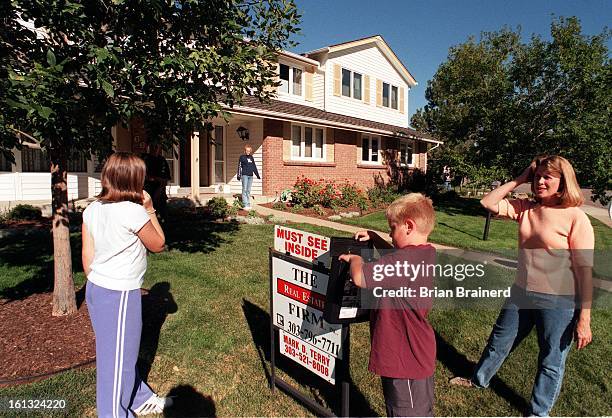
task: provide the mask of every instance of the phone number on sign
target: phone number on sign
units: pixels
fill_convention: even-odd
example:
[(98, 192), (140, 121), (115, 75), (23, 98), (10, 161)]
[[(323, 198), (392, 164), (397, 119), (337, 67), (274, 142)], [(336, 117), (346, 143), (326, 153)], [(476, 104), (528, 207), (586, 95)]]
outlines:
[(23, 399), (1, 398), (0, 401), (0, 411), (28, 409), (65, 409), (67, 405), (66, 400), (62, 399)]
[(339, 355), (339, 345), (325, 337), (315, 335), (310, 330), (301, 327), (293, 322), (289, 321), (287, 331), (295, 336), (299, 337), (304, 340), (310, 343), (320, 349), (336, 357), (340, 356)]
[(326, 376), (329, 376), (329, 368), (326, 366), (309, 357), (308, 355), (300, 352), (294, 348), (290, 346), (286, 345), (285, 348), (285, 353), (289, 355), (295, 359), (297, 359), (303, 364), (310, 367)]

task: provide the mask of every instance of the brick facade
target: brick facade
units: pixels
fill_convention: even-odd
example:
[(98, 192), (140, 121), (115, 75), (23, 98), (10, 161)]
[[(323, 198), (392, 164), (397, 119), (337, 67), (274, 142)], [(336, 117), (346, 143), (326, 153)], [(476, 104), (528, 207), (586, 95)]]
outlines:
[[(385, 164), (371, 166), (359, 163), (361, 149), (359, 144), (360, 136), (358, 132), (327, 128), (327, 145), (334, 148), (327, 150), (328, 159), (324, 162), (313, 162), (291, 161), (287, 157), (287, 137), (289, 122), (265, 119), (263, 130), (263, 161), (262, 180), (263, 194), (267, 196), (275, 196), (285, 189), (292, 187), (298, 176), (305, 176), (315, 180), (324, 179), (331, 179), (339, 181), (346, 179), (350, 182), (354, 182), (364, 188), (372, 187), (375, 183), (375, 178), (379, 176), (387, 182), (391, 172)], [(397, 140), (389, 138), (383, 138), (383, 149), (389, 149), (388, 156), (394, 158), (394, 149), (397, 149)], [(415, 166), (420, 167), (426, 167), (426, 156), (424, 152), (415, 157)]]

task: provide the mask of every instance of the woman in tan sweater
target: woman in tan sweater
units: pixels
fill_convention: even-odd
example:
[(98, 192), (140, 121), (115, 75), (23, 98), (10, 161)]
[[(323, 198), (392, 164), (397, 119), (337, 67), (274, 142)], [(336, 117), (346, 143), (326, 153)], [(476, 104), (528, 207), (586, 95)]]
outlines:
[[(517, 221), (519, 225), (519, 254), (517, 274), (511, 297), (507, 299), (471, 378), (456, 377), (450, 380), (452, 384), (486, 388), (511, 351), (535, 328), (537, 333), (539, 349), (538, 368), (527, 415), (548, 416), (560, 392), (567, 355), (574, 337), (578, 350), (586, 347), (592, 340), (590, 324), (591, 314), (594, 233), (588, 217), (579, 207), (583, 204), (583, 198), (572, 166), (564, 157), (550, 156), (536, 159), (519, 177), (492, 191), (481, 200), (481, 205), (494, 214)], [(531, 188), (536, 200), (522, 199), (505, 199), (506, 195), (520, 185), (531, 181)]]

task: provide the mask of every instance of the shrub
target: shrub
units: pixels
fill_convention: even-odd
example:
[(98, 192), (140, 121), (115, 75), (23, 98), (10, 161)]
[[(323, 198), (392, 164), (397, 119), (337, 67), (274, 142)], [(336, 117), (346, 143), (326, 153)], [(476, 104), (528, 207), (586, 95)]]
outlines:
[(7, 215), (7, 218), (13, 220), (37, 220), (42, 218), (42, 212), (40, 208), (31, 205), (25, 204), (19, 204), (10, 210)]
[(296, 213), (302, 212), (301, 211), (305, 208), (302, 205), (298, 204), (294, 204), (291, 209), (291, 212)]
[(351, 183), (346, 182), (340, 186), (341, 198), (339, 205), (343, 207), (348, 207), (356, 205), (361, 197), (363, 197), (363, 193), (361, 189), (359, 189), (355, 183), (351, 184)]
[(208, 201), (206, 206), (210, 213), (213, 218), (223, 218), (227, 216), (228, 212), (229, 206), (227, 202), (224, 198), (220, 197), (214, 197)]
[(253, 210), (249, 210), (247, 216), (250, 217), (258, 217), (258, 215), (257, 211)]
[(298, 177), (291, 193), (291, 200), (294, 205), (300, 205), (306, 207), (313, 206), (316, 202), (316, 196), (317, 188), (316, 183), (312, 180), (308, 178), (304, 177)]
[(241, 198), (236, 197), (233, 202), (232, 205), (234, 207), (238, 210), (242, 209), (244, 206), (244, 205)]
[(313, 205), (313, 209), (316, 214), (322, 216), (326, 215), (326, 213), (322, 206), (318, 205), (315, 205), (314, 207)]
[(272, 205), (272, 209), (284, 211), (283, 210), (287, 209), (286, 208), (286, 204), (282, 202), (278, 201)]
[(234, 205), (230, 206), (228, 206), (226, 215), (229, 216), (233, 216), (237, 215), (239, 208)]
[(373, 206), (387, 205), (391, 203), (401, 195), (394, 190), (394, 187), (382, 186), (377, 185), (367, 190), (368, 197), (370, 201)]
[(360, 195), (362, 196), (359, 196), (356, 203), (359, 208), (361, 212), (366, 211), (368, 208), (368, 202), (364, 195)]
[(319, 205), (326, 207), (338, 206), (342, 199), (342, 193), (339, 187), (333, 181), (321, 179), (319, 181), (315, 181), (306, 177), (298, 177), (291, 193), (291, 200), (294, 205), (300, 205), (307, 208)]

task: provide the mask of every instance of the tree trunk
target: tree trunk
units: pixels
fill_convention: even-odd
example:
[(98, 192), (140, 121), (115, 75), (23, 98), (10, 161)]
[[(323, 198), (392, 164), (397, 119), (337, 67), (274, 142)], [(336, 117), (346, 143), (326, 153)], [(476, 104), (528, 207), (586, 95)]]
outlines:
[(54, 254), (54, 283), (52, 316), (61, 316), (76, 313), (76, 298), (73, 279), (68, 210), (67, 177), (67, 160), (64, 156), (51, 154), (52, 197), (52, 230)]

